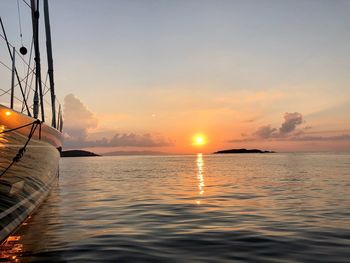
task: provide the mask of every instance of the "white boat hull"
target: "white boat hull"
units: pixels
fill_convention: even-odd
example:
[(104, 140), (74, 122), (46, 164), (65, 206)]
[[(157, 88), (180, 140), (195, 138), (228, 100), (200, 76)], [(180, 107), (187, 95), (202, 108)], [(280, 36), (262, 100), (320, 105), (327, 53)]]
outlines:
[[(31, 215), (36, 208), (42, 203), (57, 179), (60, 154), (60, 150), (62, 147), (62, 133), (45, 124), (41, 124), (36, 130), (26, 148), (26, 150), (20, 160), (12, 165), (0, 178), (0, 242), (4, 241), (27, 217)], [(28, 126), (8, 133), (1, 133), (3, 131), (11, 129), (27, 124), (33, 123), (36, 120), (1, 105), (0, 104), (0, 174), (9, 166), (21, 147), (23, 147), (27, 140), (32, 126)]]

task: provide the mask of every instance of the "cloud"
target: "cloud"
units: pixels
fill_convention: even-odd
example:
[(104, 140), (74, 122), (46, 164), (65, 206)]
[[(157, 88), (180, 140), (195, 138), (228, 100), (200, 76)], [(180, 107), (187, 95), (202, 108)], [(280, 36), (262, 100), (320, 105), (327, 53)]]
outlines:
[(285, 121), (284, 122), (279, 130), (281, 136), (282, 135), (290, 133), (296, 129), (297, 125), (298, 125), (302, 124), (303, 120), (303, 118), (301, 114), (297, 112), (293, 112), (295, 113), (285, 113), (284, 116)]
[(264, 125), (260, 127), (248, 137), (246, 134), (242, 135), (243, 138), (230, 140), (227, 142), (247, 142), (263, 140), (286, 141), (350, 141), (350, 134), (345, 134), (329, 136), (321, 136), (309, 135), (316, 132), (313, 132), (305, 133), (312, 128), (310, 126), (306, 126), (300, 129), (296, 128), (304, 122), (302, 114), (297, 112), (292, 113), (284, 113), (284, 121), (279, 129), (273, 128), (269, 125)]
[(290, 138), (290, 140), (297, 141), (350, 141), (350, 134), (341, 134), (343, 135), (327, 136), (298, 136)]
[(97, 127), (98, 121), (92, 112), (88, 110), (88, 108), (76, 97), (72, 94), (68, 94), (64, 99), (64, 127), (65, 137), (69, 140), (84, 140), (87, 138), (88, 130), (92, 129)]
[[(284, 137), (280, 137), (270, 138), (270, 140), (281, 141), (305, 141), (303, 142), (312, 141), (350, 141), (350, 134), (341, 134), (343, 135), (327, 136), (311, 136), (307, 135), (301, 136)], [(249, 142), (261, 140), (261, 138), (249, 137), (250, 138), (236, 139), (231, 140), (228, 142), (233, 142), (237, 143), (242, 142)]]
[(110, 140), (110, 144), (115, 147), (129, 146), (146, 147), (152, 147), (167, 146), (171, 145), (170, 141), (158, 136), (158, 137), (153, 136), (150, 134), (138, 135), (131, 133), (129, 134), (117, 134)]
[(270, 125), (266, 125), (258, 128), (256, 132), (253, 133), (253, 135), (259, 138), (267, 139), (268, 138), (275, 137), (276, 135), (277, 129), (275, 128), (271, 128), (271, 126)]
[(103, 137), (102, 139), (94, 140), (68, 140), (64, 143), (66, 148), (76, 148), (97, 147), (162, 147), (169, 146), (173, 145), (172, 141), (163, 137), (159, 135), (145, 134), (140, 135), (133, 133), (117, 133), (110, 139)]
[(115, 133), (113, 137), (109, 139), (104, 137), (96, 140), (89, 140), (89, 130), (96, 128), (98, 124), (98, 119), (77, 97), (72, 94), (68, 94), (64, 99), (64, 129), (65, 139), (64, 144), (65, 148), (74, 148), (97, 147), (160, 147), (173, 145), (172, 141), (159, 135), (153, 135), (148, 133), (139, 135), (134, 133)]
[(302, 114), (297, 112), (291, 113), (286, 112), (284, 115), (284, 121), (279, 129), (275, 128), (272, 128), (271, 125), (264, 125), (260, 127), (254, 132), (253, 132), (251, 137), (246, 138), (242, 140), (245, 141), (261, 139), (276, 139), (286, 137), (293, 135), (296, 136), (304, 133), (304, 131), (300, 129), (296, 129), (298, 125), (299, 125), (303, 123), (303, 118)]

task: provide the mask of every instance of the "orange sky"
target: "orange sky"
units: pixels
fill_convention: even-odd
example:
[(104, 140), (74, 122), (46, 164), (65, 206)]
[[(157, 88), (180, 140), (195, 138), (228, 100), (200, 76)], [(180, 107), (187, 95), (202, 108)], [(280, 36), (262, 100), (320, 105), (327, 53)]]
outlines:
[[(222, 149), (239, 148), (256, 148), (279, 151), (350, 151), (350, 145), (350, 69), (349, 1), (337, 1), (337, 5), (326, 1), (218, 1), (160, 1), (104, 1), (102, 5), (97, 1), (75, 0), (52, 1), (50, 17), (53, 40), (56, 95), (63, 105), (64, 115), (65, 148), (83, 148), (98, 152), (125, 151), (159, 151), (169, 153), (208, 153)], [(5, 0), (0, 2), (3, 21), (7, 24), (9, 41), (16, 46), (22, 45), (18, 32), (17, 1)], [(192, 146), (192, 138), (197, 132), (207, 136), (207, 143), (201, 147)], [(30, 13), (22, 12), (23, 33), (31, 30)], [(0, 71), (1, 84), (9, 85), (11, 76), (6, 68)], [(23, 34), (23, 45), (30, 47), (31, 34)], [(0, 53), (0, 58), (3, 63), (11, 65), (9, 59)], [(25, 68), (18, 66), (19, 75), (26, 75)], [(28, 8), (21, 1), (20, 8)]]

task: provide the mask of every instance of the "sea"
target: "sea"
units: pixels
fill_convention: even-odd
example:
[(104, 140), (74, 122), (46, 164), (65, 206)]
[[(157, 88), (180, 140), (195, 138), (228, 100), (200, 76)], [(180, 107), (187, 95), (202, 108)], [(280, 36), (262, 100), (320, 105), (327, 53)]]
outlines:
[(36, 211), (0, 248), (0, 262), (216, 262), (350, 262), (350, 153), (274, 153), (270, 154), (248, 154), (147, 156), (61, 158), (59, 180), (44, 203)]

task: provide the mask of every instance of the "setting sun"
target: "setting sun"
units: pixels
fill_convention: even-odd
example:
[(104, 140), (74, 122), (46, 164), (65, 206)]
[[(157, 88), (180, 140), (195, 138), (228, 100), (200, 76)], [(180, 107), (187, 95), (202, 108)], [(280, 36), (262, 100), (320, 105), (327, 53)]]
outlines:
[(204, 145), (205, 143), (206, 145), (206, 141), (204, 136), (202, 135), (195, 135), (193, 139), (193, 145), (200, 146)]

